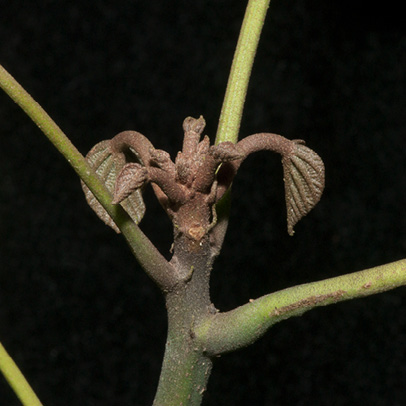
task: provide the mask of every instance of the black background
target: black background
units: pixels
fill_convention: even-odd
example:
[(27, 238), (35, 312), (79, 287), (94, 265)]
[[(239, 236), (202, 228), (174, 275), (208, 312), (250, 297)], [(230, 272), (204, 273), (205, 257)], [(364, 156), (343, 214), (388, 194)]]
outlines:
[[(216, 261), (212, 279), (212, 299), (218, 308), (225, 311), (258, 296), (293, 285), (332, 277), (404, 258), (406, 251), (406, 130), (406, 31), (400, 8), (390, 1), (376, 6), (365, 2), (272, 1), (255, 63), (240, 136), (262, 131), (278, 132), (289, 138), (302, 138), (325, 159), (327, 188), (317, 208), (297, 226), (294, 238), (287, 236), (280, 158), (263, 152), (245, 162), (234, 184), (231, 223), (221, 257)], [(156, 387), (165, 340), (166, 317), (161, 294), (136, 264), (123, 240), (100, 222), (86, 205), (76, 174), (43, 135), (4, 93), (0, 95), (0, 339), (19, 365), (45, 405), (151, 405)], [(43, 1), (34, 2), (12, 1), (2, 8), (0, 18), (0, 61), (60, 125), (83, 154), (96, 143), (128, 128), (146, 134), (155, 146), (175, 154), (181, 144), (183, 118), (203, 114), (207, 122), (207, 134), (214, 138), (232, 56), (246, 4), (245, 0), (167, 1)], [(203, 405), (405, 405), (406, 398), (406, 290), (402, 288), (381, 295), (316, 310), (275, 326), (252, 347), (216, 360)], [(171, 225), (148, 191), (146, 216), (141, 227), (167, 256), (171, 238)], [(4, 380), (0, 378), (0, 406), (19, 404)]]

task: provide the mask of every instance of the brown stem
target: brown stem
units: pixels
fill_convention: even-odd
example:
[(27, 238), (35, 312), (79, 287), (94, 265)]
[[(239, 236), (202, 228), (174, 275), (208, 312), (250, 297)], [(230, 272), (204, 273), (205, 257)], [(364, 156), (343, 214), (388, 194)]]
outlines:
[(186, 118), (183, 123), (184, 135), (182, 152), (186, 155), (191, 155), (195, 153), (199, 142), (200, 138), (205, 126), (205, 119), (201, 116), (197, 119), (190, 117)]
[(184, 235), (174, 240), (174, 255), (171, 262), (178, 270), (182, 280), (173, 290), (166, 295), (166, 304), (168, 311), (168, 334), (163, 364), (158, 388), (154, 402), (154, 406), (200, 405), (211, 370), (212, 362), (210, 358), (206, 356), (204, 348), (196, 344), (194, 333), (194, 325), (215, 312), (209, 297), (209, 281), (212, 264), (209, 240), (206, 236), (200, 243), (194, 242)]
[(236, 144), (238, 151), (242, 153), (243, 157), (223, 164), (220, 169), (217, 176), (218, 181), (217, 200), (220, 200), (226, 191), (230, 186), (240, 166), (247, 156), (255, 152), (266, 150), (278, 153), (285, 157), (290, 154), (296, 143), (295, 142), (277, 134), (267, 133), (258, 133), (249, 136), (243, 139)]
[(131, 148), (143, 165), (147, 166), (151, 158), (150, 150), (154, 148), (151, 142), (143, 135), (135, 131), (125, 131), (116, 135), (111, 141), (111, 147), (113, 152), (126, 153), (130, 147)]
[(198, 191), (204, 193), (209, 192), (214, 179), (216, 170), (219, 164), (219, 162), (213, 158), (214, 157), (208, 154), (205, 157), (204, 165), (201, 165), (197, 171), (194, 183), (194, 188)]
[(165, 171), (159, 168), (152, 167), (148, 167), (148, 171), (150, 182), (152, 182), (159, 186), (159, 187), (168, 198), (171, 203), (184, 203), (187, 197), (186, 193), (182, 188), (175, 180), (172, 174)]

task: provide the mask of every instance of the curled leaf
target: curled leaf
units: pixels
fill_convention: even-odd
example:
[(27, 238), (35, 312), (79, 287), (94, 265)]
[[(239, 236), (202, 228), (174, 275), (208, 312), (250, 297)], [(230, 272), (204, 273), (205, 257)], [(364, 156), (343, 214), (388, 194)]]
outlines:
[[(125, 164), (125, 160), (122, 154), (113, 154), (110, 140), (106, 140), (95, 145), (87, 154), (86, 159), (93, 168), (98, 176), (104, 183), (107, 189), (113, 194), (115, 189), (116, 181), (118, 175)], [(145, 213), (145, 207), (140, 188), (129, 193), (120, 203), (135, 223), (139, 223)], [(111, 217), (95, 197), (88, 187), (81, 181), (83, 191), (85, 194), (86, 200), (89, 205), (103, 222), (112, 228), (118, 233), (121, 232)]]
[(304, 145), (303, 141), (295, 140), (295, 144), (290, 153), (283, 156), (282, 161), (284, 174), (285, 190), (285, 196), (287, 208), (287, 214), (288, 232), (290, 236), (294, 234), (293, 228), (300, 219), (309, 213), (312, 208), (317, 204), (321, 197), (324, 187), (324, 164), (320, 157), (312, 150)]

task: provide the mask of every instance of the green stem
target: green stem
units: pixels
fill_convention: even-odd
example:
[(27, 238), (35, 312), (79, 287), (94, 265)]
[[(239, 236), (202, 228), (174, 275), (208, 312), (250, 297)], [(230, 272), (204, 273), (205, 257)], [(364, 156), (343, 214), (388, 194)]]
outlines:
[(266, 15), (270, 0), (249, 0), (234, 56), (221, 113), (215, 143), (217, 144), (221, 142), (228, 141), (235, 143), (238, 141), (238, 135), (250, 76), (260, 36)]
[(18, 367), (13, 360), (9, 355), (2, 344), (0, 342), (0, 369), (6, 379), (24, 406), (42, 406), (42, 404), (23, 375)]
[(180, 338), (177, 340), (168, 340), (166, 347), (160, 379), (159, 386), (154, 401), (153, 406), (200, 406), (211, 371), (212, 363), (211, 359), (205, 356), (199, 351), (195, 351), (189, 344), (187, 339)]
[(406, 258), (399, 261), (357, 272), (325, 280), (296, 286), (264, 296), (231, 311), (215, 315), (208, 318), (195, 328), (195, 332), (199, 342), (205, 347), (209, 355), (216, 355), (238, 349), (251, 344), (264, 334), (271, 326), (280, 321), (294, 316), (298, 316), (313, 308), (383, 292), (394, 288), (406, 285)]
[(92, 168), (83, 156), (76, 148), (69, 139), (45, 111), (0, 64), (0, 86), (24, 111), (41, 130), (70, 164), (79, 176), (83, 180), (117, 225), (130, 246), (132, 251), (144, 269), (159, 286), (164, 289), (169, 289), (177, 280), (173, 267), (164, 258), (136, 224), (130, 218), (120, 205), (111, 205), (112, 196), (105, 186), (95, 174)]
[(181, 235), (174, 243), (174, 258), (178, 264), (179, 273), (183, 275), (190, 275), (183, 283), (179, 283), (173, 290), (166, 295), (166, 305), (168, 312), (168, 335), (158, 388), (154, 402), (154, 406), (199, 406), (211, 372), (212, 362), (210, 358), (206, 356), (204, 348), (196, 344), (193, 331), (194, 325), (214, 311), (210, 301), (209, 288), (210, 273), (212, 266), (210, 238), (205, 237), (198, 246), (191, 249), (189, 238)]
[[(219, 120), (215, 144), (227, 141), (237, 143), (244, 105), (253, 64), (261, 33), (270, 1), (271, 0), (249, 0), (246, 10), (233, 60), (226, 91)], [(219, 240), (223, 241), (228, 225), (228, 216), (230, 204), (230, 191), (228, 191), (226, 200), (223, 198), (217, 205), (216, 211), (223, 212), (222, 225), (218, 228)]]
[(17, 103), (22, 109), (40, 129), (66, 159), (108, 212), (113, 219), (122, 223), (123, 220), (120, 216), (122, 210), (117, 206), (110, 205), (111, 195), (99, 179), (95, 176), (91, 167), (80, 153), (63, 132), (44, 110), (14, 78), (0, 65), (0, 85), (13, 101)]

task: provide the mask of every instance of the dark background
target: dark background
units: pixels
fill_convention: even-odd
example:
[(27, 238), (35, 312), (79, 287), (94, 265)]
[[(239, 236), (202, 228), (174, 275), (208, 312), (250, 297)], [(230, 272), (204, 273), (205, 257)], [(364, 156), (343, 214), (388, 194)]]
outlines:
[[(212, 298), (218, 309), (226, 310), (269, 292), (398, 260), (406, 256), (406, 138), (405, 102), (406, 98), (406, 34), (403, 13), (393, 0), (377, 5), (345, 1), (298, 0), (272, 2), (254, 67), (240, 136), (262, 131), (278, 132), (289, 138), (302, 138), (323, 157), (326, 167), (326, 191), (317, 208), (297, 226), (294, 238), (287, 236), (280, 158), (263, 152), (245, 162), (234, 185), (232, 220), (221, 257), (216, 262), (212, 280)], [(0, 96), (0, 338), (46, 406), (151, 405), (155, 391), (165, 342), (166, 318), (162, 296), (135, 262), (122, 238), (103, 225), (86, 205), (76, 174), (37, 128), (3, 92)], [(96, 143), (128, 128), (146, 134), (157, 148), (167, 149), (173, 156), (181, 145), (183, 118), (203, 114), (207, 122), (207, 134), (214, 137), (233, 52), (246, 4), (246, 0), (168, 1), (43, 1), (34, 2), (12, 1), (2, 8), (0, 18), (0, 61), (60, 125), (83, 154)], [(402, 405), (406, 403), (406, 289), (402, 288), (381, 295), (315, 310), (275, 326), (255, 346), (217, 359), (203, 405)], [(167, 256), (172, 228), (149, 191), (146, 195), (148, 209), (141, 227)], [(4, 380), (0, 378), (0, 405), (13, 406), (19, 404)]]

